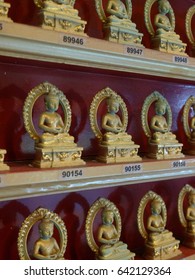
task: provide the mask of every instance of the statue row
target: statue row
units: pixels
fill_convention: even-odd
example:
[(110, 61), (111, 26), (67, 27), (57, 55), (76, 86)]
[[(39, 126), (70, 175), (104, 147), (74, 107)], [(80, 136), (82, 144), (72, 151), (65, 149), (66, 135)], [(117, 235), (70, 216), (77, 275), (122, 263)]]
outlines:
[[(26, 130), (35, 142), (35, 158), (33, 162), (33, 166), (42, 168), (61, 167), (80, 165), (84, 165), (85, 161), (81, 158), (83, 149), (74, 142), (74, 137), (69, 134), (71, 123), (71, 110), (69, 102), (63, 92), (53, 85), (45, 81), (31, 90), (28, 95), (25, 101), (23, 111), (24, 123)], [(89, 112), (91, 128), (95, 135), (97, 140), (97, 160), (106, 163), (116, 163), (141, 161), (142, 159), (138, 154), (140, 146), (134, 143), (131, 136), (126, 131), (128, 123), (128, 111), (125, 103), (121, 97), (111, 89), (107, 87), (96, 94), (92, 101)], [(183, 145), (176, 139), (176, 135), (171, 132), (172, 120), (172, 114), (170, 106), (167, 101), (158, 91), (154, 91), (145, 99), (141, 113), (141, 119), (143, 130), (148, 139), (147, 157), (159, 160), (164, 159), (171, 159), (185, 157), (182, 151)], [(183, 112), (183, 120), (184, 130), (189, 142), (189, 148), (185, 153), (191, 155), (195, 155), (195, 119), (194, 115), (195, 101), (195, 96), (190, 96), (185, 104)], [(33, 119), (33, 111), (38, 99), (45, 103), (45, 111), (40, 112), (38, 124)], [(0, 170), (6, 170), (10, 168), (4, 162), (4, 158), (6, 150), (1, 149), (0, 154), (1, 159), (0, 166)], [(60, 108), (63, 112), (63, 118), (58, 111)], [(151, 111), (154, 111), (152, 118)], [(43, 132), (40, 134), (39, 129)]]
[[(20, 229), (18, 237), (18, 250), (20, 259), (24, 260), (31, 259), (51, 260), (56, 259), (64, 259), (64, 256), (68, 240), (66, 226), (60, 217), (56, 214), (44, 208), (39, 208), (25, 219)], [(88, 212), (85, 225), (86, 239), (89, 246), (94, 253), (94, 258), (101, 260), (133, 260), (136, 254), (129, 250), (127, 245), (120, 240), (122, 228), (121, 217), (116, 205), (107, 199), (100, 198), (93, 203)], [(150, 191), (144, 195), (139, 204), (137, 215), (137, 222), (139, 231), (145, 241), (143, 257), (147, 259), (159, 260), (164, 259), (171, 259), (181, 254), (179, 247), (180, 241), (173, 236), (173, 233), (166, 229), (167, 213), (166, 206), (161, 196), (152, 191)], [(195, 249), (195, 189), (189, 185), (185, 185), (179, 193), (178, 202), (178, 209), (179, 219), (184, 229), (182, 243), (187, 247)], [(40, 237), (33, 242), (32, 250), (29, 250), (27, 241), (29, 233), (38, 222), (38, 229)], [(54, 228), (57, 228), (58, 234), (54, 234)]]
[[(186, 55), (185, 53), (187, 44), (182, 42), (179, 35), (175, 33), (175, 17), (174, 12), (168, 0), (146, 0), (144, 10), (144, 18), (146, 27), (151, 36), (152, 47), (157, 50), (170, 53), (182, 55)], [(138, 31), (136, 27), (136, 24), (131, 21), (132, 13), (132, 5), (131, 0), (121, 1), (123, 0), (107, 0), (105, 5), (102, 0), (95, 0), (96, 9), (100, 19), (103, 23), (103, 28), (105, 39), (113, 42), (125, 44), (132, 44), (143, 48), (142, 41), (143, 34)], [(87, 22), (81, 19), (78, 14), (78, 10), (74, 8), (75, 0), (33, 0), (36, 5), (40, 9), (41, 23), (42, 28), (46, 29), (72, 33), (78, 35), (87, 36), (84, 32)], [(187, 11), (185, 23), (186, 31), (189, 40), (192, 45), (192, 52), (195, 47), (195, 39), (193, 35), (192, 20), (195, 13), (195, 4)], [(10, 21), (7, 15), (10, 6), (11, 5), (0, 0), (0, 20)], [(152, 15), (152, 6), (157, 4), (158, 4), (158, 9), (156, 6), (156, 15), (153, 20), (151, 19)]]

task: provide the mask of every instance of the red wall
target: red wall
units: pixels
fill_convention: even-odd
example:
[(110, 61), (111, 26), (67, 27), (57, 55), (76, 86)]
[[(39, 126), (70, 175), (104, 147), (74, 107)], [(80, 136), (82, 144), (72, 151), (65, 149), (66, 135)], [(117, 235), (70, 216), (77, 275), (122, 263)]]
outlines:
[[(163, 94), (172, 108), (173, 120), (172, 131), (177, 134), (177, 138), (187, 146), (182, 124), (182, 110), (187, 98), (195, 93), (195, 82), (189, 82), (157, 78), (146, 76), (108, 71), (98, 71), (88, 68), (77, 68), (56, 64), (45, 63), (0, 57), (0, 126), (1, 132), (0, 147), (7, 149), (6, 161), (32, 160), (34, 153), (34, 143), (26, 132), (24, 127), (22, 113), (24, 101), (29, 91), (40, 83), (47, 81), (55, 85), (64, 92), (70, 102), (72, 110), (72, 122), (70, 134), (74, 136), (77, 143), (84, 148), (83, 156), (93, 158), (96, 154), (96, 148), (94, 144), (94, 136), (89, 123), (88, 111), (94, 95), (100, 90), (108, 86), (118, 93), (124, 100), (127, 106), (129, 114), (128, 132), (132, 135), (135, 142), (141, 146), (140, 151), (147, 152), (147, 140), (142, 130), (140, 116), (141, 108), (146, 97), (156, 89)], [(17, 200), (4, 202), (0, 202), (0, 259), (18, 259), (17, 246), (18, 231), (24, 219), (38, 207), (45, 207), (59, 214), (66, 224), (68, 232), (68, 245), (65, 258), (72, 259), (91, 259), (93, 255), (88, 246), (85, 237), (85, 219), (90, 206), (98, 197), (105, 197), (114, 202), (119, 209), (121, 214), (123, 227), (121, 239), (128, 244), (132, 251), (141, 250), (144, 243), (137, 229), (137, 210), (139, 202), (148, 190), (153, 190), (163, 197), (166, 203), (168, 211), (168, 217), (167, 228), (173, 231), (176, 236), (181, 237), (181, 227), (179, 223), (177, 211), (177, 199), (180, 189), (187, 183), (195, 185), (195, 178), (186, 178), (158, 182), (148, 183), (86, 191)], [(88, 0), (77, 0), (75, 7), (79, 9), (81, 17), (88, 22), (86, 31), (89, 36), (102, 39), (101, 23), (95, 11), (94, 1)], [(36, 24), (36, 14), (37, 10), (32, 0), (8, 0), (12, 5), (10, 11), (10, 16), (16, 22), (32, 25)], [(175, 11), (176, 17), (176, 31), (180, 34), (183, 41), (188, 42), (185, 34), (184, 23), (185, 14), (194, 1), (170, 1)], [(143, 44), (150, 49), (150, 37), (145, 27), (143, 15), (145, 0), (133, 0), (133, 15), (132, 19), (137, 25), (140, 32), (144, 33)], [(30, 236), (29, 243), (31, 247), (35, 238)]]

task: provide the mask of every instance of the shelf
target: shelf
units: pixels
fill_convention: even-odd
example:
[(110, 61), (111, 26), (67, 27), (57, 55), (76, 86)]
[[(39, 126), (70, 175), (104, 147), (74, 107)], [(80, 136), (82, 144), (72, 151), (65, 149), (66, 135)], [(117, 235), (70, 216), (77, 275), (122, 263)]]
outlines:
[(93, 162), (87, 163), (85, 166), (60, 169), (38, 169), (31, 166), (20, 164), (10, 164), (10, 171), (1, 172), (0, 177), (0, 201), (29, 197), (38, 196), (61, 193), (77, 191), (128, 185), (139, 183), (159, 181), (178, 178), (190, 177), (195, 175), (195, 158), (188, 157), (181, 160), (163, 160), (155, 161), (146, 159), (140, 162), (132, 163), (109, 164), (107, 165), (101, 163)]
[[(194, 81), (195, 77), (195, 58), (189, 57), (179, 57), (180, 62), (176, 62), (177, 56), (145, 48), (133, 47), (137, 54), (131, 54), (127, 52), (132, 46), (123, 45), (110, 42), (85, 36), (78, 36), (47, 30), (41, 29), (43, 28), (14, 23), (3, 22), (0, 32), (1, 41), (0, 46), (0, 55), (18, 58), (22, 58), (31, 60), (52, 62), (78, 66), (109, 70), (115, 70), (130, 73), (135, 73), (163, 77)], [(69, 37), (70, 43), (64, 41), (64, 36)], [(78, 44), (74, 42), (77, 39)]]

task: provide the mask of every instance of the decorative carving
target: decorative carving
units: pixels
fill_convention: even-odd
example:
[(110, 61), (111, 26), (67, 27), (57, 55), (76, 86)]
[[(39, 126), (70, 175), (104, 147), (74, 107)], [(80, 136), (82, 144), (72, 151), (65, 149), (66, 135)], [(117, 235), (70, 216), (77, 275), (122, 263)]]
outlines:
[(187, 12), (185, 21), (186, 33), (189, 40), (192, 45), (192, 53), (194, 57), (195, 55), (195, 40), (192, 28), (192, 18), (194, 17), (195, 13), (195, 5), (194, 5), (190, 7)]
[(84, 32), (85, 26), (87, 22), (82, 20), (81, 19), (78, 15), (78, 12), (74, 7), (76, 0), (34, 0), (35, 5), (39, 8), (41, 9), (41, 16), (42, 28), (64, 32), (64, 31), (70, 33), (78, 35), (87, 36)]
[[(190, 148), (186, 151), (186, 153), (191, 155), (195, 155), (195, 98), (194, 96), (190, 96), (187, 100), (184, 106), (183, 113), (183, 124), (185, 133), (188, 139), (189, 144)], [(190, 113), (191, 109), (193, 111), (193, 115), (192, 117)]]
[(138, 32), (137, 28), (136, 30), (136, 25), (131, 21), (132, 13), (132, 4), (131, 0), (126, 0), (124, 5), (123, 1), (119, 0), (108, 0), (107, 3), (106, 12), (110, 15), (107, 17), (106, 15), (103, 7), (102, 0), (95, 0), (96, 8), (98, 14), (100, 19), (103, 23), (103, 27), (105, 35), (105, 39), (113, 42), (125, 44), (131, 44), (143, 47), (141, 43), (143, 34)]
[[(90, 109), (90, 121), (91, 127), (95, 135), (99, 141), (99, 149), (98, 160), (108, 163), (115, 162), (122, 162), (140, 160), (142, 159), (137, 155), (139, 146), (134, 144), (132, 140), (130, 135), (125, 132), (127, 128), (128, 120), (128, 113), (126, 105), (120, 96), (115, 92), (111, 89), (107, 87), (96, 94), (91, 104)], [(101, 122), (102, 129), (99, 128), (98, 119), (98, 110), (102, 102), (107, 101), (107, 113), (103, 115)], [(117, 114), (120, 109), (121, 113), (121, 117)], [(101, 132), (103, 128), (104, 132)]]
[[(145, 240), (145, 244), (144, 257), (147, 259), (152, 259), (156, 260), (165, 259), (170, 259), (182, 253), (179, 249), (179, 244), (180, 242), (173, 237), (171, 232), (165, 229), (167, 218), (167, 213), (166, 206), (162, 198), (154, 192), (150, 191), (141, 199), (138, 209), (137, 219), (139, 232)], [(147, 226), (145, 226), (145, 215), (146, 209), (149, 204), (151, 208), (151, 214), (147, 218)]]
[[(149, 151), (147, 154), (148, 157), (157, 159), (176, 158), (183, 157), (185, 156), (181, 153), (183, 144), (178, 143), (175, 135), (171, 132), (172, 118), (172, 114), (171, 109), (167, 101), (158, 91), (155, 91), (145, 99), (142, 109), (141, 117), (142, 123), (142, 127), (146, 136), (149, 138)], [(148, 120), (149, 110), (153, 103), (155, 104), (155, 115), (151, 118), (150, 123)]]
[[(35, 158), (34, 165), (42, 168), (57, 167), (70, 166), (75, 165), (86, 164), (81, 158), (81, 153), (83, 148), (77, 146), (74, 142), (74, 137), (69, 135), (69, 131), (71, 123), (71, 111), (70, 107), (69, 102), (63, 93), (59, 90), (53, 85), (47, 82), (45, 82), (32, 89), (28, 95), (25, 101), (23, 112), (24, 121), (25, 127), (31, 138), (35, 139)], [(43, 130), (43, 133), (40, 135), (35, 128), (32, 116), (34, 107), (37, 100), (43, 96), (45, 97), (45, 101), (46, 111), (41, 114), (39, 120), (39, 128)], [(62, 120), (61, 115), (57, 113), (59, 105), (61, 105), (63, 112), (64, 116), (64, 120)]]
[[(91, 249), (95, 254), (95, 259), (108, 260), (115, 260), (113, 259), (127, 260), (134, 259), (135, 254), (131, 252), (127, 249), (127, 245), (120, 241), (119, 241), (121, 233), (121, 219), (120, 214), (117, 208), (113, 203), (108, 200), (104, 198), (100, 198), (95, 202), (94, 202), (89, 211), (87, 216), (86, 223), (86, 236), (88, 244)], [(97, 241), (95, 240), (93, 227), (94, 221), (99, 211), (103, 210), (102, 211), (102, 224), (98, 227)]]
[[(178, 208), (179, 218), (182, 225), (185, 229), (184, 236), (183, 244), (186, 246), (191, 248), (195, 248), (195, 189), (191, 186), (187, 184), (181, 189), (181, 190), (179, 194), (178, 201)], [(187, 206), (183, 205), (186, 197), (188, 198), (188, 202)]]
[[(152, 37), (152, 48), (153, 48), (160, 51), (165, 52), (181, 55), (187, 55), (185, 52), (187, 44), (183, 43), (180, 39), (180, 36), (175, 33), (175, 17), (174, 12), (168, 0), (146, 0), (144, 10), (144, 14), (145, 24), (148, 31)], [(151, 11), (152, 7), (157, 1), (158, 3), (158, 7), (159, 11), (155, 17), (154, 21), (155, 29), (153, 26), (151, 19)]]
[[(40, 259), (45, 260), (64, 259), (64, 256), (67, 244), (67, 231), (64, 223), (58, 215), (44, 208), (39, 208), (36, 210), (25, 219), (21, 227), (19, 232), (17, 245), (18, 247), (19, 256), (21, 260)], [(40, 238), (35, 241), (33, 250), (29, 254), (28, 243), (28, 239), (30, 231), (37, 222), (39, 222), (39, 228)], [(53, 236), (53, 231), (55, 226), (57, 228), (60, 239), (60, 246)]]

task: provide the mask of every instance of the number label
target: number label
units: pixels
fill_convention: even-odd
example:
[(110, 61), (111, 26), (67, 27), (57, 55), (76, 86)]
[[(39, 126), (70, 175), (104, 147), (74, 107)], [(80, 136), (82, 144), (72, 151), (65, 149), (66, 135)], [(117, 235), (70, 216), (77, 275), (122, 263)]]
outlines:
[(83, 169), (71, 169), (69, 170), (64, 170), (62, 171), (60, 176), (62, 180), (63, 179), (68, 180), (76, 178), (80, 178), (83, 177)]
[(125, 46), (125, 53), (127, 54), (139, 56), (143, 56), (144, 54), (144, 52), (142, 48), (139, 48), (135, 47)]
[(84, 38), (72, 36), (64, 35), (63, 38), (63, 42), (70, 45), (80, 46), (84, 46), (85, 44), (85, 40)]
[(132, 164), (128, 165), (125, 165), (123, 168), (123, 174), (127, 174), (136, 173), (142, 172), (143, 168), (142, 169), (142, 164)]
[(0, 30), (3, 30), (3, 25), (4, 24), (0, 23)]
[(173, 62), (181, 64), (188, 64), (188, 57), (178, 56), (173, 56)]
[(180, 161), (176, 161), (172, 162), (172, 168), (182, 168), (187, 166), (186, 161), (184, 160), (178, 160)]

